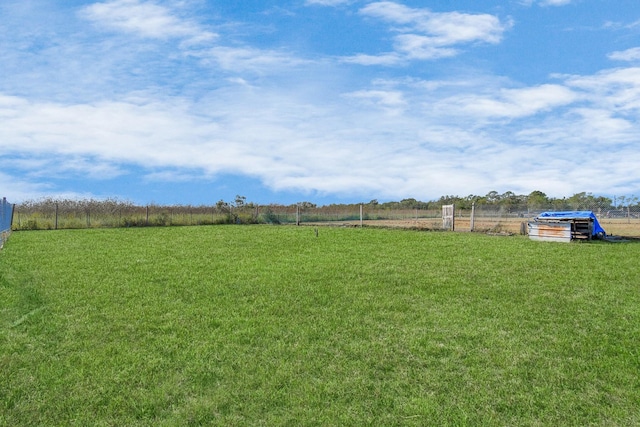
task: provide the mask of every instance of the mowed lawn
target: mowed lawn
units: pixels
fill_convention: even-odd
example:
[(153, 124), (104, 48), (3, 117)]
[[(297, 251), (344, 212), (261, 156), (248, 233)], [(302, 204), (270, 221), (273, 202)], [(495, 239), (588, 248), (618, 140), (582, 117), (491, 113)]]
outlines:
[(500, 237), (477, 234), (345, 228), (319, 228), (286, 226), (210, 226), (15, 232), (0, 253), (0, 425), (157, 426), (206, 425), (292, 426), (397, 425), (516, 425), (624, 426), (640, 424), (640, 243), (543, 243), (520, 237)]

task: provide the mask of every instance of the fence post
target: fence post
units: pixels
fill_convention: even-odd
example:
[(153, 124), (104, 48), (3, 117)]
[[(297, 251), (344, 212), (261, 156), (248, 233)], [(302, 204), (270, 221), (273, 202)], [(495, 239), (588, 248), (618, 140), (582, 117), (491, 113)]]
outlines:
[(474, 230), (475, 212), (475, 202), (472, 202), (471, 214), (470, 219), (470, 231), (473, 232)]
[(298, 203), (296, 206), (296, 226), (299, 226), (300, 224), (300, 207)]
[(58, 228), (58, 203), (55, 203), (55, 225), (54, 229), (57, 230)]
[(360, 204), (360, 226), (362, 229), (363, 225), (363, 206), (364, 205)]

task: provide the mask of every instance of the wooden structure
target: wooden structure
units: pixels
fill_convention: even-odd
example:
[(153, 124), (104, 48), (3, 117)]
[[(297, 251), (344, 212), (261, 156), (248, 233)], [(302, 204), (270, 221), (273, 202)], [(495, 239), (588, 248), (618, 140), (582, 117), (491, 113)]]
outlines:
[(567, 242), (578, 239), (583, 240), (591, 240), (594, 235), (594, 218), (586, 217), (548, 217), (542, 218), (538, 217), (532, 222), (528, 222), (528, 232), (530, 239), (544, 241)]
[(448, 230), (455, 231), (455, 205), (442, 205), (442, 209), (443, 229)]

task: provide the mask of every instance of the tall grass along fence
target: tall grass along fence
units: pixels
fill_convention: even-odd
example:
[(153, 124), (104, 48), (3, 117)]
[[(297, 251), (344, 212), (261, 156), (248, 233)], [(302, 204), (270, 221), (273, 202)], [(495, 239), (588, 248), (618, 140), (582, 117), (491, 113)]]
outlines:
[(3, 197), (1, 202), (0, 209), (0, 248), (2, 248), (5, 242), (8, 238), (12, 228), (13, 215), (14, 209), (14, 205), (10, 203)]
[[(171, 226), (252, 223), (281, 224), (396, 227), (438, 230), (444, 229), (441, 205), (431, 208), (390, 208), (372, 204), (339, 205), (317, 206), (304, 203), (286, 206), (277, 204), (259, 206), (252, 203), (237, 205), (221, 203), (211, 206), (194, 206), (184, 205), (164, 206), (156, 205), (140, 206), (125, 202), (110, 200), (103, 201), (87, 200), (78, 201), (62, 200), (47, 200), (23, 203), (16, 206), (13, 216), (13, 230), (22, 230), (156, 226)], [(525, 223), (540, 213), (549, 210), (592, 210), (608, 234), (635, 237), (640, 237), (640, 206), (583, 205), (578, 206), (553, 204), (529, 206), (497, 206), (479, 203), (466, 206), (455, 206), (455, 231), (468, 231), (502, 233), (520, 233)]]
[(182, 225), (201, 225), (231, 223), (252, 223), (257, 222), (256, 213), (245, 209), (234, 209), (223, 206), (163, 206), (155, 205), (139, 206), (131, 203), (114, 200), (97, 201), (93, 200), (45, 200), (25, 202), (16, 206), (13, 223), (13, 230), (45, 230), (83, 228), (103, 228)]

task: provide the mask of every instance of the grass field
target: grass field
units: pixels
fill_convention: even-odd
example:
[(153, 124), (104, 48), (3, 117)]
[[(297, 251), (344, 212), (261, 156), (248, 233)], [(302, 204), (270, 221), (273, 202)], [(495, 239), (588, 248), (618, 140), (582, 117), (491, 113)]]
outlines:
[(143, 426), (203, 425), (399, 425), (526, 425), (623, 426), (640, 424), (640, 243), (535, 243), (521, 236), (501, 237), (478, 234), (347, 228), (319, 228), (282, 226), (209, 226), (14, 232), (0, 255), (0, 426), (42, 425)]

